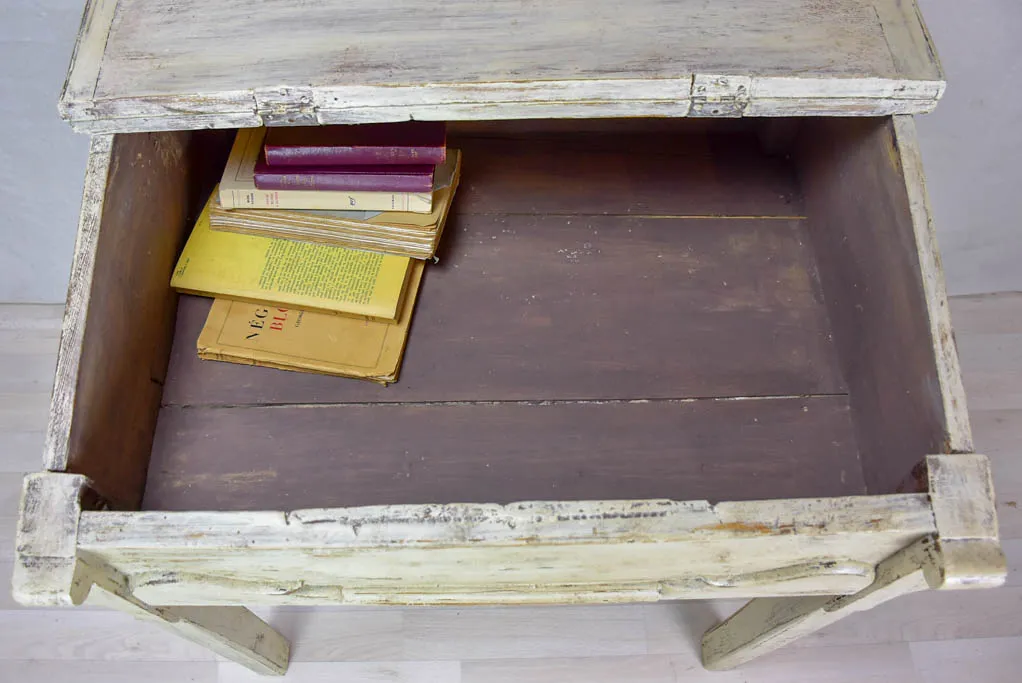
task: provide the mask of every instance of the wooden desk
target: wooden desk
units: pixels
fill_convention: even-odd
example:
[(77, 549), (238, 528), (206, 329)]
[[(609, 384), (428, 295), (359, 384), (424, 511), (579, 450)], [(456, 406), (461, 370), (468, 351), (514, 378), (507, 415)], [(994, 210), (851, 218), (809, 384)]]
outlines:
[[(101, 602), (150, 618), (260, 672), (283, 673), (288, 643), (242, 605), (335, 604), (602, 603), (725, 596), (752, 598), (748, 606), (705, 635), (703, 660), (711, 668), (732, 667), (857, 610), (915, 590), (995, 586), (1004, 580), (988, 463), (974, 451), (911, 114), (935, 107), (944, 81), (914, 3), (882, 0), (632, 3), (523, 4), (327, 2), (301, 8), (288, 4), (99, 2), (89, 4), (60, 109), (77, 129), (94, 134), (42, 472), (26, 478), (14, 592), (26, 605)], [(234, 128), (261, 125), (314, 125), (409, 118), (449, 119), (451, 141), (464, 151), (464, 174), (439, 263), (427, 271), (401, 382), (385, 389), (351, 381), (200, 362), (193, 351), (204, 303), (172, 293), (167, 283), (181, 245), (218, 175)]]

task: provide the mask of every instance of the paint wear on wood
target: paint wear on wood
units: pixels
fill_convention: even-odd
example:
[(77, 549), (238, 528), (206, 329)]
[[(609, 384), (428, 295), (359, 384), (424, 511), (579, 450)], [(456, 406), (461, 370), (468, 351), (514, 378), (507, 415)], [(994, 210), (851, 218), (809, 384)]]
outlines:
[[(642, 0), (625, 8), (612, 0), (528, 5), (511, 0), (484, 3), (453, 0), (440, 12), (418, 0), (402, 0), (381, 5), (370, 0), (328, 0), (298, 8), (284, 0), (263, 2), (258, 13), (240, 2), (92, 0), (88, 3), (59, 109), (79, 131), (94, 133), (272, 125), (317, 125), (376, 121), (657, 116), (731, 117), (773, 115), (877, 115), (929, 111), (944, 92), (943, 73), (914, 2), (907, 0), (726, 0), (706, 6), (662, 0)], [(248, 48), (257, 41), (261, 48), (256, 55)]]

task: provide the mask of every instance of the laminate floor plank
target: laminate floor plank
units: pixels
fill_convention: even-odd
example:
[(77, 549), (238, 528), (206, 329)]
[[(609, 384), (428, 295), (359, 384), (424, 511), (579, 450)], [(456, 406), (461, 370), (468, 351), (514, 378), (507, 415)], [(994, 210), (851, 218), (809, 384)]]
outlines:
[[(958, 683), (969, 680), (980, 681), (984, 683), (1014, 683), (1019, 680), (1019, 673), (1022, 668), (1022, 637), (1005, 638), (967, 639), (954, 641), (924, 642), (912, 643), (910, 647), (914, 664), (924, 683)], [(983, 673), (977, 677), (977, 672)]]
[(578, 658), (485, 660), (465, 662), (462, 669), (462, 683), (558, 683), (569, 681), (600, 683), (634, 682), (639, 683), (676, 683), (680, 681), (699, 683), (769, 683), (783, 681), (793, 683), (859, 683), (866, 681), (881, 683), (922, 683), (915, 670), (908, 644), (896, 644), (851, 648), (822, 648), (816, 651), (792, 653), (783, 649), (760, 658), (734, 671), (712, 672), (703, 669), (695, 652), (684, 655), (652, 655), (615, 657), (597, 653)]
[(253, 607), (254, 612), (292, 642), (292, 660), (304, 662), (378, 662), (412, 659), (404, 655), (405, 623), (411, 609), (370, 606), (278, 607)]
[[(435, 662), (431, 661), (376, 662), (293, 662), (288, 668), (286, 683), (461, 683), (461, 667), (458, 661)], [(264, 683), (267, 678), (234, 663), (222, 662), (219, 666), (219, 683)]]
[(21, 683), (61, 683), (68, 680), (78, 683), (177, 683), (215, 683), (219, 680), (217, 662), (186, 662), (172, 661), (156, 662), (120, 661), (89, 661), (9, 660), (2, 663), (3, 669), (0, 673), (0, 682)]
[[(0, 472), (11, 473), (18, 473), (36, 471), (43, 466), (43, 452), (45, 437), (45, 417), (41, 417), (38, 413), (31, 413), (27, 415), (13, 407), (14, 418), (9, 422), (17, 422), (18, 417), (23, 417), (25, 429), (17, 424), (5, 424), (0, 430), (4, 437), (3, 454), (0, 458)], [(29, 399), (30, 410), (41, 410), (42, 398)], [(48, 404), (44, 415), (48, 416)], [(4, 418), (0, 417), (0, 423)]]
[(597, 651), (604, 655), (640, 655), (646, 653), (642, 605), (578, 606), (533, 607), (507, 610), (497, 607), (414, 609), (406, 612), (403, 631), (405, 656), (415, 659), (460, 660), (465, 661), (509, 658), (520, 659), (585, 656)]
[[(7, 660), (41, 660), (64, 661), (73, 666), (85, 661), (188, 662), (200, 661), (211, 662), (216, 660), (212, 652), (166, 631), (155, 623), (139, 621), (124, 613), (107, 610), (79, 611), (75, 609), (49, 608), (37, 608), (0, 612), (0, 633), (5, 634), (0, 640), (0, 671), (4, 668)], [(144, 665), (138, 672), (145, 672)]]

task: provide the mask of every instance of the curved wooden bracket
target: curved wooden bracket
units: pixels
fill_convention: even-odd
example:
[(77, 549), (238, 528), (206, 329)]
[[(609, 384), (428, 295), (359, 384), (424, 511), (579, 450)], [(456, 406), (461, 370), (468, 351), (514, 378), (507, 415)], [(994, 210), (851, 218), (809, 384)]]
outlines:
[(79, 524), (83, 507), (96, 507), (99, 502), (86, 476), (74, 474), (44, 472), (28, 475), (24, 480), (16, 545), (16, 560), (13, 577), (13, 595), (18, 602), (30, 606), (74, 606), (84, 602), (99, 603), (157, 623), (259, 673), (284, 674), (290, 657), (288, 641), (250, 611), (242, 607), (166, 607), (150, 605), (134, 596), (129, 579), (100, 560), (78, 552)]
[(878, 564), (873, 584), (853, 595), (794, 598), (755, 598), (731, 617), (706, 633), (703, 639), (703, 664), (709, 669), (729, 669), (778, 648), (855, 612), (869, 609), (900, 595), (928, 589), (948, 590), (996, 587), (1004, 583), (1007, 571), (997, 534), (997, 521), (988, 459), (981, 455), (931, 455), (927, 459), (930, 498), (937, 533), (920, 539)]

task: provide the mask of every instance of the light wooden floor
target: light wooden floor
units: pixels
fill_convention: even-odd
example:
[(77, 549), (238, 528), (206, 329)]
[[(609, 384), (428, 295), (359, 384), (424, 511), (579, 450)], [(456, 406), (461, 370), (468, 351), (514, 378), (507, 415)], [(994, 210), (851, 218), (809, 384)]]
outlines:
[[(603, 681), (649, 683), (673, 681), (758, 682), (795, 682), (989, 683), (1018, 681), (1022, 660), (1022, 470), (1022, 293), (954, 299), (952, 305), (978, 448), (993, 458), (1002, 535), (1011, 570), (1006, 588), (990, 591), (916, 594), (851, 617), (794, 645), (734, 672), (710, 674), (699, 667), (695, 644), (704, 629), (741, 604), (725, 601), (599, 607), (414, 609), (378, 608), (266, 609), (259, 612), (294, 642), (289, 682), (368, 681), (463, 683)], [(34, 610), (19, 608), (4, 589), (0, 596), (0, 681), (102, 683), (180, 681), (237, 683), (257, 677), (153, 626), (116, 613), (94, 610)], [(0, 558), (0, 582), (8, 587), (21, 473), (37, 469), (60, 324), (61, 307), (0, 305)]]

